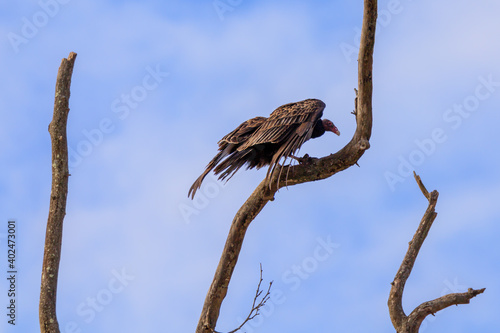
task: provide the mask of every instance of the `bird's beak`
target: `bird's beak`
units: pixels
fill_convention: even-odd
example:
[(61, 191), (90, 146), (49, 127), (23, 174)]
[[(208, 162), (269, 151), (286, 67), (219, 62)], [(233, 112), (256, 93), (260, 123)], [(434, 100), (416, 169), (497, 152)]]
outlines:
[(340, 136), (340, 131), (336, 128), (338, 127), (334, 127), (333, 131), (336, 135)]

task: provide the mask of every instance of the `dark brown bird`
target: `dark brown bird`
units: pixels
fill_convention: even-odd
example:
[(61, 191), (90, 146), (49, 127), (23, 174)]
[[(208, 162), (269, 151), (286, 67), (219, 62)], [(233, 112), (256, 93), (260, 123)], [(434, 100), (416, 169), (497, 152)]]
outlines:
[(309, 139), (319, 137), (328, 131), (341, 135), (336, 126), (329, 119), (321, 119), (326, 104), (319, 99), (308, 99), (303, 101), (288, 104), (278, 107), (268, 118), (262, 117), (255, 117), (244, 122), (218, 142), (219, 152), (210, 162), (203, 173), (190, 188), (188, 195), (193, 198), (207, 174), (213, 169), (215, 174), (219, 176), (219, 180), (230, 179), (240, 168), (246, 164), (248, 169), (270, 166), (266, 176), (269, 179), (281, 159), (284, 158), (283, 164), (290, 157)]

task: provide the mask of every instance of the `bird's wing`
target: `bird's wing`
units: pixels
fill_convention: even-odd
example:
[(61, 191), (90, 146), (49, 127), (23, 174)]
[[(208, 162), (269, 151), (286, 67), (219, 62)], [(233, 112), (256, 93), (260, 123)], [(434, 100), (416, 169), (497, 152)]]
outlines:
[[(218, 142), (219, 148), (218, 154), (210, 161), (205, 170), (198, 179), (194, 182), (187, 195), (193, 199), (197, 190), (200, 188), (203, 181), (207, 174), (213, 169), (225, 158), (233, 153), (238, 145), (246, 140), (250, 135), (256, 131), (259, 127), (268, 118), (262, 117), (256, 117), (246, 121), (241, 124), (234, 130), (225, 136)], [(230, 169), (232, 173), (236, 172), (241, 166), (241, 164), (232, 169)]]
[(237, 150), (242, 151), (251, 147), (263, 144), (278, 144), (279, 148), (273, 156), (266, 178), (273, 173), (282, 157), (287, 158), (300, 148), (304, 142), (310, 139), (316, 123), (322, 116), (325, 105), (322, 101), (315, 99), (310, 99), (281, 106), (275, 110), (265, 122), (249, 137), (247, 141), (240, 145)]
[(262, 117), (255, 117), (248, 120), (239, 125), (236, 129), (229, 133), (221, 139), (218, 143), (219, 147), (225, 144), (239, 144), (243, 142), (257, 130), (268, 118)]
[[(260, 126), (238, 149), (240, 151), (256, 145), (269, 143), (287, 145), (294, 143), (295, 149), (299, 148), (301, 144), (310, 138), (315, 124), (322, 115), (325, 105), (322, 101), (315, 99), (309, 99), (299, 102), (286, 104), (276, 109)], [(300, 141), (301, 143), (297, 146)]]

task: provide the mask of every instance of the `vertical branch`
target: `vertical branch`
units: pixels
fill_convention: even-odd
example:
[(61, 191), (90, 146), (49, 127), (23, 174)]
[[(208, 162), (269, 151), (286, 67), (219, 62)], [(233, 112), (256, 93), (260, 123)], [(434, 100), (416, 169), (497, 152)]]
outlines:
[(357, 126), (353, 140), (361, 140), (361, 145), (365, 145), (369, 146), (368, 140), (370, 139), (372, 126), (372, 100), (373, 84), (372, 80), (373, 62), (373, 58), (377, 17), (377, 0), (364, 0), (364, 6), (363, 21), (362, 25), (361, 38), (358, 60), (358, 87), (356, 112)]
[(68, 58), (62, 60), (57, 76), (53, 118), (48, 129), (51, 137), (52, 147), (52, 185), (51, 189), (49, 213), (47, 224), (42, 271), (39, 310), (40, 329), (42, 333), (60, 333), (56, 313), (57, 287), (58, 274), (61, 251), (63, 224), (65, 214), (69, 172), (68, 167), (68, 152), (66, 132), (66, 128), (69, 109), (70, 85), (76, 54), (71, 52)]

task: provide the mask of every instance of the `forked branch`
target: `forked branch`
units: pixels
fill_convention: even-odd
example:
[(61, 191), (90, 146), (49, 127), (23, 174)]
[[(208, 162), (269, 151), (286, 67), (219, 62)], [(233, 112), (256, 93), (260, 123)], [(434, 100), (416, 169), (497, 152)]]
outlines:
[(434, 315), (437, 312), (452, 305), (465, 304), (469, 303), (470, 299), (484, 292), (485, 288), (477, 290), (470, 289), (466, 292), (449, 294), (421, 304), (413, 310), (409, 316), (406, 316), (402, 306), (402, 298), (405, 284), (410, 275), (417, 257), (420, 249), (427, 236), (430, 229), (437, 215), (435, 208), (439, 193), (435, 190), (429, 193), (425, 187), (420, 177), (414, 171), (414, 176), (420, 189), (429, 202), (427, 209), (412, 240), (410, 241), (408, 250), (398, 271), (393, 281), (388, 302), (390, 316), (394, 327), (398, 333), (417, 333), (423, 320), (430, 314)]
[(356, 130), (350, 142), (338, 152), (319, 159), (311, 158), (310, 163), (285, 167), (282, 172), (289, 177), (282, 177), (278, 183), (279, 173), (274, 173), (270, 181), (271, 189), (265, 179), (261, 182), (239, 210), (233, 220), (220, 261), (205, 300), (196, 331), (198, 333), (211, 333), (216, 326), (222, 302), (227, 293), (228, 286), (238, 258), (246, 231), (249, 225), (269, 201), (274, 199), (275, 194), (279, 188), (327, 178), (357, 163), (366, 150), (370, 147), (369, 140), (371, 136), (372, 122), (372, 76), (373, 56), (377, 15), (377, 0), (365, 0), (358, 63), (358, 89), (356, 111)]
[(65, 214), (69, 172), (68, 167), (68, 153), (66, 129), (69, 107), (70, 87), (76, 53), (71, 52), (68, 58), (62, 60), (58, 73), (56, 83), (53, 119), (49, 125), (49, 131), (52, 143), (52, 183), (49, 212), (46, 233), (41, 281), (41, 286), (39, 310), (40, 329), (42, 333), (60, 333), (56, 313), (57, 283), (61, 250), (63, 223)]

